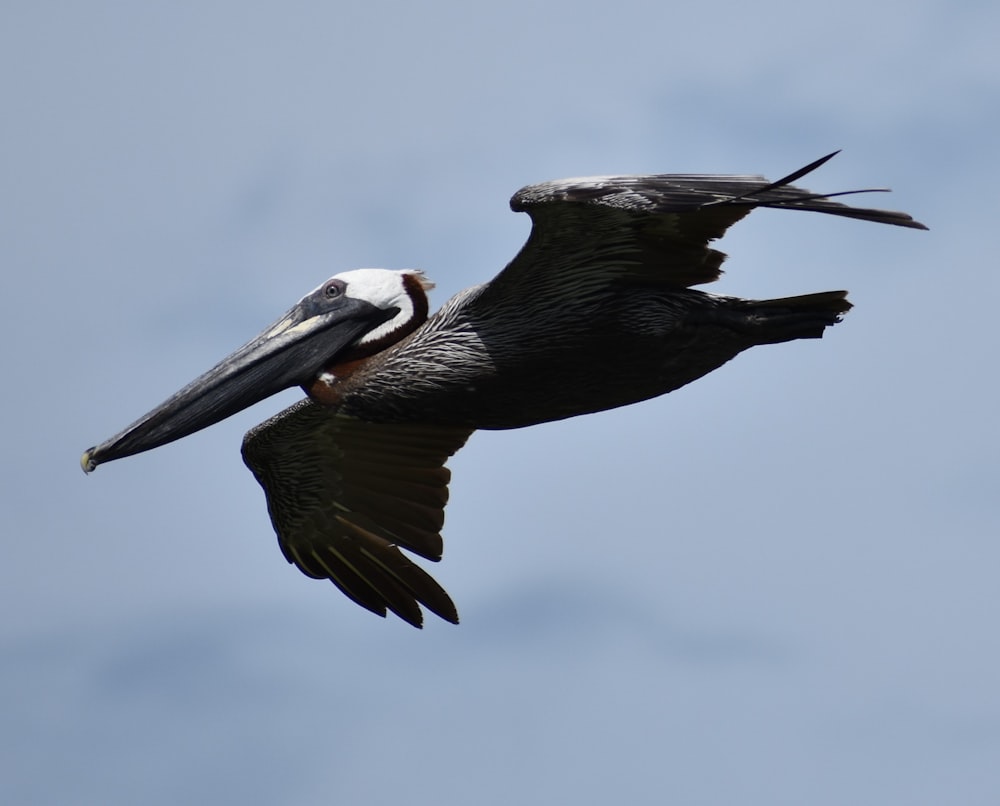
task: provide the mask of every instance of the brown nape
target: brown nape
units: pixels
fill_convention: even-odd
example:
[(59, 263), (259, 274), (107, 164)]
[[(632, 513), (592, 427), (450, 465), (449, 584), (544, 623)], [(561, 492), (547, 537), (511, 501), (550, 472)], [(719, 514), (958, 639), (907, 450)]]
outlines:
[(428, 281), (422, 281), (418, 276), (411, 274), (403, 274), (403, 282), (414, 304), (414, 314), (410, 324), (404, 325), (405, 329), (401, 337), (408, 335), (412, 332), (427, 319), (429, 312), (429, 302), (426, 289), (431, 289), (435, 286)]

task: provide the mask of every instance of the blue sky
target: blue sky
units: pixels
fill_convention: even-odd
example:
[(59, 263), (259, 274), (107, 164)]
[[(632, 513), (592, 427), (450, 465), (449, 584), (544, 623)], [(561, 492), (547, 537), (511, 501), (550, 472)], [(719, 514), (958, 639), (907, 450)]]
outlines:
[[(541, 803), (994, 804), (1000, 791), (998, 401), (992, 230), (997, 224), (1000, 8), (988, 3), (624, 3), (279, 3), (7, 4), (0, 14), (0, 85), (4, 107), (0, 205), (7, 428), (0, 505), (0, 801), (13, 803)], [(857, 308), (823, 341), (759, 348), (681, 392), (626, 409), (511, 433), (478, 433), (454, 460), (444, 563), (431, 569), (458, 602), (462, 626), (432, 621), (423, 632), (374, 617), (283, 562), (259, 490), (238, 456), (242, 432), (298, 397), (291, 391), (192, 438), (82, 475), (77, 458), (248, 339), (331, 273), (361, 266), (422, 267), (438, 285), (433, 303), (495, 274), (522, 244), (529, 222), (506, 207), (520, 185), (571, 175), (666, 172), (762, 172), (776, 178), (838, 147), (845, 151), (804, 184), (818, 191), (891, 185), (879, 205), (908, 211), (931, 227), (929, 234), (805, 214), (758, 211), (725, 237), (727, 275), (711, 290), (759, 298), (847, 287)]]

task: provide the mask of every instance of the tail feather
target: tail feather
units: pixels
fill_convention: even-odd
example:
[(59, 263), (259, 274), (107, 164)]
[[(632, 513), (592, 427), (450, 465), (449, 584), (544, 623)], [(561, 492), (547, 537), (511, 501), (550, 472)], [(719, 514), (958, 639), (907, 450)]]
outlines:
[(846, 298), (848, 292), (840, 290), (815, 293), (797, 296), (765, 300), (741, 300), (736, 303), (734, 312), (738, 312), (743, 324), (738, 328), (753, 336), (754, 343), (761, 344), (779, 343), (804, 338), (821, 338), (826, 328), (838, 323), (842, 317), (853, 306)]

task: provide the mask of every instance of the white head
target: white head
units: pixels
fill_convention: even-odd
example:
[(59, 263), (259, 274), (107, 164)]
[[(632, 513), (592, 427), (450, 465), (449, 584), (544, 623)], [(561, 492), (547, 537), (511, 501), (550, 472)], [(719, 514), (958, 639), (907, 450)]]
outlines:
[(398, 331), (404, 330), (408, 333), (425, 320), (428, 312), (427, 292), (435, 286), (421, 271), (413, 269), (395, 270), (367, 268), (347, 271), (336, 274), (312, 292), (307, 297), (323, 291), (329, 294), (342, 294), (354, 299), (362, 300), (382, 310), (399, 309), (394, 316), (361, 336), (355, 343), (359, 348), (386, 342), (392, 343), (400, 338)]

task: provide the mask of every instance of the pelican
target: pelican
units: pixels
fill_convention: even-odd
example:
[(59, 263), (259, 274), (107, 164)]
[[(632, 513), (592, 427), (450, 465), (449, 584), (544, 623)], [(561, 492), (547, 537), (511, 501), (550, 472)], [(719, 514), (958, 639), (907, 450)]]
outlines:
[(714, 295), (690, 287), (718, 279), (725, 255), (708, 245), (755, 208), (805, 210), (917, 229), (927, 228), (904, 213), (849, 206), (829, 199), (851, 193), (817, 194), (791, 184), (835, 156), (836, 151), (775, 182), (749, 175), (655, 175), (576, 178), (527, 186), (511, 197), (511, 209), (530, 215), (533, 229), (518, 255), (491, 281), (461, 291), (428, 319), (428, 280), (417, 270), (360, 269), (337, 274), (309, 293), (269, 328), (120, 433), (83, 453), (83, 470), (175, 441), (213, 424), (281, 390), (299, 385), (308, 397), (247, 432), (241, 449), (244, 460), (264, 490), (271, 520), (286, 559), (310, 577), (330, 580), (355, 603), (383, 617), (390, 611), (417, 628), (423, 626), (422, 606), (451, 623), (458, 623), (457, 609), (444, 589), (400, 549), (437, 562), (443, 554), (442, 530), (450, 473), (445, 464), (475, 430), (518, 428), (623, 406), (665, 394), (707, 374), (752, 346), (819, 337), (852, 307), (842, 290), (763, 300)]

